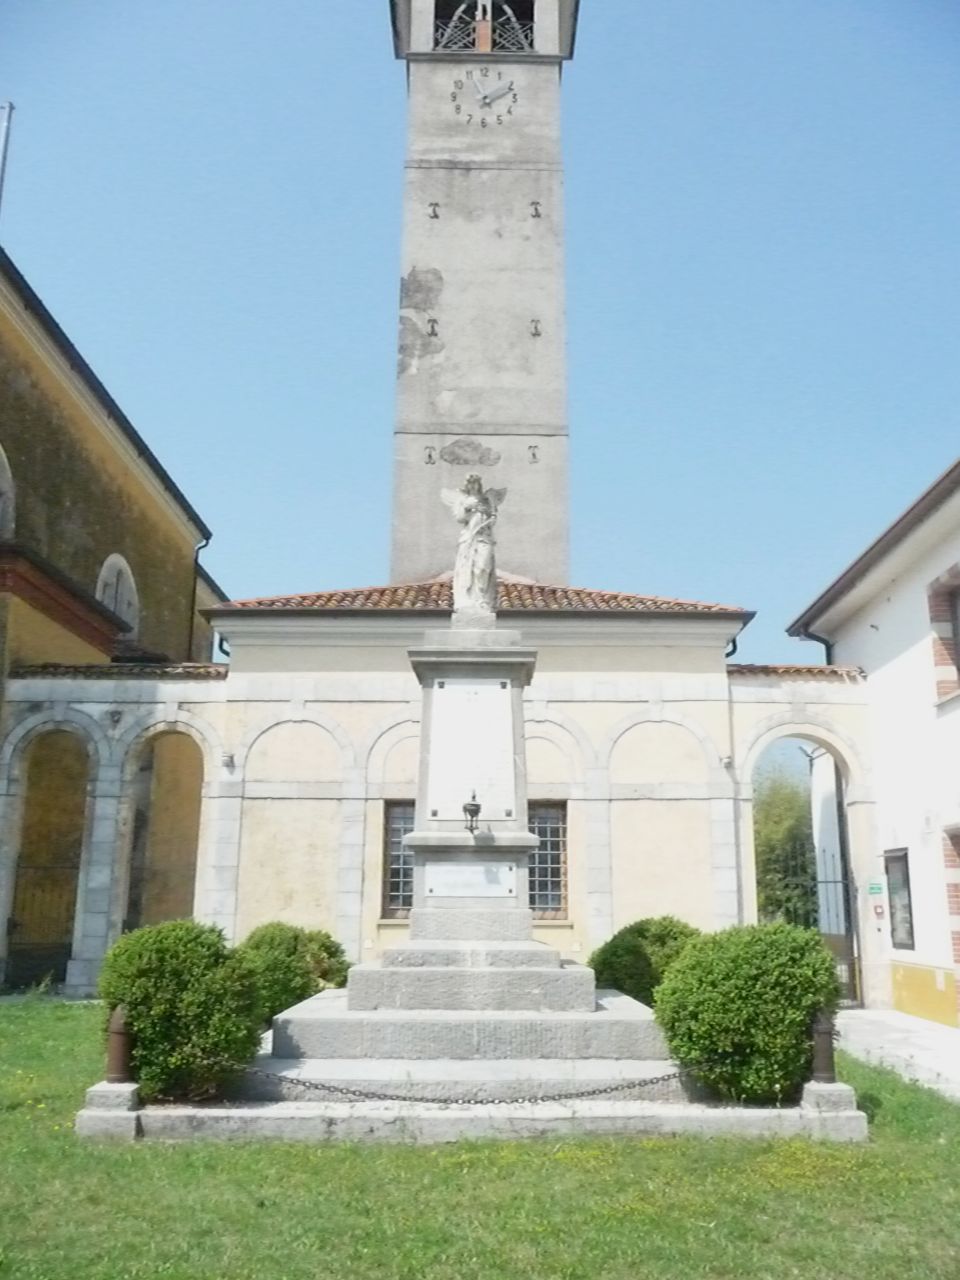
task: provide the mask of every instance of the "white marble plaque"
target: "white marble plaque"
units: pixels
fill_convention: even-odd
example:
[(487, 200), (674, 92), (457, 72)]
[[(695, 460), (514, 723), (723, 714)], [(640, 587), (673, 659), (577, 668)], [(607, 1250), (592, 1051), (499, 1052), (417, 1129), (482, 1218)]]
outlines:
[(515, 781), (516, 764), (514, 747), (512, 693), (507, 683), (496, 679), (453, 676), (438, 682), (433, 691), (429, 742), (427, 802), (431, 817), (462, 820), (462, 807), (474, 792), (482, 807), (481, 824), (487, 819), (501, 820), (513, 817), (517, 808)]
[(442, 863), (430, 861), (426, 864), (424, 870), (425, 897), (430, 898), (477, 897), (505, 897), (516, 896), (516, 865), (499, 862), (462, 862)]

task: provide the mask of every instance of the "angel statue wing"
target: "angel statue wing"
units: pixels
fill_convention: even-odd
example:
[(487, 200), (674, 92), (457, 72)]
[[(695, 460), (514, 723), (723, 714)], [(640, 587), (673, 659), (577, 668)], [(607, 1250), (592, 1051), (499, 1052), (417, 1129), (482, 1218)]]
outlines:
[(496, 489), (492, 488), (487, 490), (484, 495), (492, 510), (495, 514), (507, 495), (507, 487)]
[(465, 505), (467, 497), (461, 490), (447, 489), (441, 489), (441, 499), (459, 523), (464, 523), (467, 514)]

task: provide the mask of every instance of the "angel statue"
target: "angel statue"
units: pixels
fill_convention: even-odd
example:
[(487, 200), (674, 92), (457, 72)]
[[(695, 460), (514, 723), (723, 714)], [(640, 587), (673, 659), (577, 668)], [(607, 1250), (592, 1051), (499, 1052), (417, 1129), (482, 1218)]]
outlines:
[(505, 488), (484, 490), (480, 475), (469, 475), (461, 490), (442, 490), (442, 498), (461, 526), (453, 577), (453, 598), (454, 614), (493, 615), (496, 609), (497, 593), (494, 528), (499, 508), (507, 492)]

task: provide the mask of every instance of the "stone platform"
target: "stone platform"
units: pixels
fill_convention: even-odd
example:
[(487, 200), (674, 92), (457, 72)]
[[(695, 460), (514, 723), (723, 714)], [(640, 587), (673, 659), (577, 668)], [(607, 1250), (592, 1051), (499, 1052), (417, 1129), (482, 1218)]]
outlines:
[(483, 1139), (572, 1138), (587, 1136), (676, 1136), (774, 1138), (802, 1137), (841, 1142), (866, 1141), (867, 1118), (849, 1104), (825, 1110), (815, 1102), (791, 1108), (749, 1108), (663, 1102), (586, 1100), (569, 1103), (517, 1103), (495, 1106), (484, 1104), (454, 1106), (423, 1103), (341, 1102), (272, 1102), (229, 1107), (153, 1106), (127, 1113), (85, 1108), (77, 1117), (77, 1133), (88, 1138), (183, 1140), (279, 1140), (289, 1142), (361, 1141), (423, 1144)]

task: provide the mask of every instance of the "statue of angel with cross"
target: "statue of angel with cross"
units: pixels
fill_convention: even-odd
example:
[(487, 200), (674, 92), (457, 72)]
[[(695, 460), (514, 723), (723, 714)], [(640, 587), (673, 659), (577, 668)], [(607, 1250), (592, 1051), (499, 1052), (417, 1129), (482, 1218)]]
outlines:
[(484, 490), (480, 475), (469, 475), (461, 490), (442, 490), (442, 499), (461, 526), (453, 577), (453, 612), (462, 616), (495, 614), (497, 599), (494, 529), (499, 508), (506, 495), (506, 488)]

